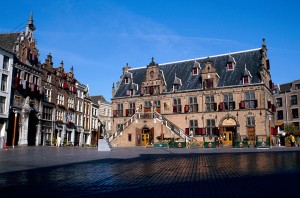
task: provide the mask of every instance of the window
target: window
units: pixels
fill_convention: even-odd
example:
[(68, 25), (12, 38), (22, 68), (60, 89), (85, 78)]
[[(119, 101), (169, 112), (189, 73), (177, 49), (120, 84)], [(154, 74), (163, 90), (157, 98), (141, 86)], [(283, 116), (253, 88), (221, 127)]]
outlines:
[(206, 111), (214, 111), (216, 110), (216, 106), (217, 106), (215, 102), (214, 101), (214, 95), (208, 95), (210, 96), (206, 96)]
[(213, 79), (205, 79), (204, 84), (204, 89), (212, 89), (213, 87)]
[(198, 75), (198, 67), (194, 67), (193, 70), (193, 75)]
[(6, 92), (7, 90), (7, 84), (8, 76), (4, 74), (2, 74), (1, 85), (1, 91)]
[(44, 100), (47, 102), (51, 102), (51, 90), (46, 88), (45, 87), (45, 91)]
[(51, 83), (51, 76), (50, 73), (47, 77), (47, 83)]
[(8, 70), (9, 66), (9, 57), (5, 56), (4, 55), (3, 62), (3, 70)]
[(151, 105), (151, 101), (145, 101), (144, 107), (147, 108), (151, 108), (152, 104)]
[(145, 87), (144, 90), (144, 94), (151, 94), (149, 95), (155, 94), (159, 94), (160, 92), (160, 86), (156, 85), (158, 86), (153, 86)]
[(243, 76), (243, 84), (249, 84), (249, 76)]
[(224, 99), (224, 109), (227, 110), (234, 110), (235, 108), (235, 104), (233, 100), (233, 94), (229, 93), (227, 94), (225, 94), (223, 95)]
[(245, 108), (248, 109), (256, 108), (257, 106), (257, 100), (255, 100), (255, 93), (252, 91), (249, 91), (245, 92)]
[(116, 127), (117, 132), (118, 131), (122, 131), (123, 129), (123, 124), (117, 124)]
[(233, 70), (233, 63), (231, 62), (230, 61), (227, 65), (229, 71)]
[(56, 121), (63, 121), (63, 116), (64, 118), (63, 113), (63, 112), (58, 110), (57, 112), (56, 110)]
[(292, 109), (292, 118), (298, 118), (298, 108), (294, 108), (296, 109)]
[(291, 98), (291, 105), (297, 105), (297, 95), (292, 95)]
[(52, 108), (51, 108), (44, 106), (43, 109), (43, 119), (48, 120), (52, 120)]
[(283, 118), (283, 112), (284, 111), (281, 110), (277, 111), (277, 118), (278, 120), (282, 120)]
[(60, 105), (64, 105), (64, 96), (62, 94), (58, 94), (57, 97), (57, 104)]
[(123, 115), (123, 105), (124, 104), (120, 103), (118, 104), (117, 105), (117, 116), (122, 117)]
[(276, 98), (276, 101), (277, 107), (282, 107), (282, 98)]
[(132, 134), (128, 134), (128, 141), (132, 141)]
[(189, 123), (189, 134), (187, 135), (194, 136), (192, 135), (197, 135), (198, 129), (198, 120), (190, 120)]
[(135, 103), (134, 102), (130, 102), (129, 105), (129, 109), (126, 110), (126, 116), (133, 116), (135, 113)]
[(156, 107), (160, 107), (160, 100), (155, 100), (154, 103), (155, 108)]
[(83, 107), (82, 103), (84, 103), (80, 100), (78, 100), (77, 103), (77, 111), (82, 112), (82, 105)]
[(68, 98), (68, 108), (70, 109), (74, 109), (74, 98)]
[(215, 135), (215, 119), (207, 119), (206, 126), (207, 135), (212, 136), (210, 135)]
[(300, 89), (300, 82), (299, 84), (295, 84), (295, 89)]
[(198, 108), (197, 97), (190, 97), (189, 100), (189, 111), (192, 112), (198, 112)]
[(181, 113), (181, 99), (180, 98), (177, 98), (173, 99), (173, 113)]
[(246, 126), (252, 127), (255, 126), (255, 117), (254, 116), (250, 116), (246, 118)]
[(6, 98), (1, 96), (0, 97), (0, 114), (4, 114), (5, 112), (5, 108)]
[(129, 83), (129, 79), (130, 78), (126, 77), (124, 79), (125, 84), (128, 84)]

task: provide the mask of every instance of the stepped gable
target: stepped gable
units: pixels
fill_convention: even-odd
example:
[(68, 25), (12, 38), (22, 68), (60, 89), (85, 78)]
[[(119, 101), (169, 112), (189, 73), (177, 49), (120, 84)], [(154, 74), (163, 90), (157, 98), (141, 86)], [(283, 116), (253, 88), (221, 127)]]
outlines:
[(0, 47), (3, 49), (12, 53), (14, 53), (14, 50), (13, 50), (15, 43), (20, 35), (22, 33), (8, 33), (6, 34), (0, 34)]
[[(260, 77), (259, 73), (261, 69), (261, 61), (262, 57), (261, 48), (237, 52), (234, 53), (211, 56), (209, 58), (212, 62), (217, 73), (220, 77), (217, 87), (234, 86), (241, 85), (242, 79), (245, 69), (245, 63), (247, 66), (247, 70), (251, 73), (252, 77), (251, 83), (261, 83)], [(198, 90), (202, 90), (201, 77), (201, 71), (202, 71), (207, 59), (207, 57), (193, 59), (175, 62), (171, 63), (159, 64), (158, 67), (162, 72), (164, 76), (167, 87), (165, 93), (172, 92), (175, 73), (177, 77), (181, 79), (182, 85), (180, 91)], [(135, 68), (127, 70), (133, 74), (134, 83), (138, 85), (138, 90), (135, 95), (140, 95), (140, 89), (141, 85), (145, 78), (146, 74), (147, 67), (142, 67), (140, 68)], [(122, 97), (126, 97), (126, 90), (130, 89), (130, 84), (125, 84), (123, 78), (115, 95), (115, 98)], [(233, 57), (236, 63), (234, 70), (230, 71), (227, 70), (227, 64), (229, 59), (229, 55)], [(192, 70), (194, 66), (196, 60), (201, 66), (200, 72), (196, 75), (193, 75)]]

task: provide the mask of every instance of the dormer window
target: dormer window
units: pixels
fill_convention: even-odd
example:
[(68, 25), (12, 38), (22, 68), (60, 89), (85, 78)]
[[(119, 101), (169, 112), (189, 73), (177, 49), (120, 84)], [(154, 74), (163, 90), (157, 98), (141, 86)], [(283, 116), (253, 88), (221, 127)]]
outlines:
[(244, 76), (243, 79), (243, 84), (249, 84), (249, 76)]
[(207, 89), (212, 89), (213, 87), (213, 79), (205, 79), (204, 84), (204, 88)]
[(233, 70), (233, 63), (229, 63), (227, 64), (228, 70)]
[(198, 68), (193, 68), (193, 75), (198, 75)]
[(131, 80), (129, 80), (133, 78), (132, 73), (128, 72), (126, 72), (124, 76), (124, 82), (125, 84), (129, 84)]
[(229, 54), (229, 56), (227, 62), (227, 71), (231, 71), (234, 70), (236, 63), (235, 59)]
[(125, 84), (129, 84), (129, 79), (130, 78), (126, 77), (124, 79)]
[(176, 76), (176, 73), (175, 76), (173, 84), (173, 92), (178, 91), (180, 87), (182, 84), (181, 79)]
[(251, 74), (249, 70), (247, 70), (246, 65), (245, 63), (245, 67), (244, 72), (242, 76), (242, 84), (250, 84), (251, 82), (252, 75)]
[(199, 74), (200, 64), (200, 62), (199, 64), (196, 60), (194, 63), (194, 67), (193, 65), (192, 71), (193, 75), (198, 75)]

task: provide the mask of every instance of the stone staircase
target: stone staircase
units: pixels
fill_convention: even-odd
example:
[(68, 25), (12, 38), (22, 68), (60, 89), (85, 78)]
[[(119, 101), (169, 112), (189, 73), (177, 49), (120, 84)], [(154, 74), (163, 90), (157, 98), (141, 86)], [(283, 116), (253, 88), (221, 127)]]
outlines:
[(114, 139), (120, 135), (124, 130), (134, 122), (139, 119), (153, 119), (157, 120), (164, 125), (169, 129), (171, 133), (173, 133), (177, 135), (181, 138), (185, 140), (190, 142), (194, 140), (196, 141), (194, 138), (189, 136), (175, 124), (170, 121), (164, 116), (158, 113), (159, 112), (156, 112), (152, 113), (136, 113), (128, 120), (121, 125), (121, 127), (108, 138), (108, 143), (109, 143)]

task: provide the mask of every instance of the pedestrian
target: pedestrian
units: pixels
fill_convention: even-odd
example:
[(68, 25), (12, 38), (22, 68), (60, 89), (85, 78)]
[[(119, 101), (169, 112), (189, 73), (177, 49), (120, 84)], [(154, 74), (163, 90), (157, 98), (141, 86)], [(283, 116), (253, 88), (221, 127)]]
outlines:
[(61, 141), (61, 137), (58, 136), (57, 139), (57, 147), (60, 147)]
[(292, 134), (290, 135), (291, 147), (293, 147), (295, 146), (295, 138)]

